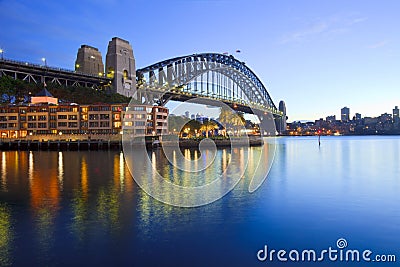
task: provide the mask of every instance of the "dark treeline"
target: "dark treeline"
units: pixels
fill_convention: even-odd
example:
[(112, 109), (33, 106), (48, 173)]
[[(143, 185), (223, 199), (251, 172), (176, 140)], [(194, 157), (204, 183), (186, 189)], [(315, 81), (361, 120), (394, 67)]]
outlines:
[[(50, 83), (45, 85), (47, 89), (53, 96), (58, 98), (60, 102), (68, 103), (89, 104), (102, 102), (103, 103), (129, 103), (130, 98), (117, 93), (113, 93), (110, 89), (100, 90), (84, 87), (69, 87), (61, 86), (57, 84)], [(30, 96), (34, 96), (44, 88), (44, 83), (36, 84), (20, 80), (16, 80), (9, 76), (2, 76), (0, 79), (0, 103), (4, 104), (11, 103), (19, 104), (21, 103), (29, 103)]]

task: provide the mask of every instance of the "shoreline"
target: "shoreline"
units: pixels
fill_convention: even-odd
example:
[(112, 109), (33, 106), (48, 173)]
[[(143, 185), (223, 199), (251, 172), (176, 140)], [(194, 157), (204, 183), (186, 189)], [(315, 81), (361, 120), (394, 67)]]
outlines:
[[(117, 150), (122, 151), (123, 149), (122, 140), (89, 139), (81, 140), (49, 140), (45, 141), (35, 140), (23, 140), (19, 139), (13, 140), (0, 140), (0, 151), (81, 151), (98, 151)], [(198, 148), (200, 143), (203, 139), (179, 139), (179, 149)], [(262, 146), (265, 142), (260, 138), (255, 138), (253, 137), (242, 141), (239, 139), (235, 140), (235, 145), (240, 145), (253, 147), (254, 146)], [(146, 143), (146, 149), (156, 149), (162, 146), (175, 146), (175, 142), (165, 141), (161, 143), (154, 143), (150, 141)], [(213, 139), (216, 148), (225, 148), (231, 146), (231, 139)], [(323, 137), (355, 137), (380, 136), (384, 137), (391, 136), (400, 136), (396, 134), (388, 135), (376, 134), (374, 135), (342, 135), (338, 136), (332, 135), (320, 135)], [(318, 135), (279, 135), (275, 137), (318, 137)]]
[[(324, 137), (336, 137), (353, 136), (400, 136), (400, 133), (383, 134), (379, 134), (379, 133), (377, 134), (350, 134), (332, 135), (324, 135), (322, 134), (319, 136)], [(318, 137), (318, 135), (317, 134), (313, 135), (309, 134), (308, 136), (307, 134), (301, 135), (291, 135), (281, 134), (276, 136), (277, 137)]]
[(65, 141), (67, 140), (56, 141), (18, 140), (13, 140), (15, 141), (0, 142), (0, 151), (81, 151), (112, 150), (122, 150), (122, 141), (114, 141), (94, 140), (84, 141), (80, 140), (76, 141)]
[[(33, 140), (10, 140), (6, 141), (0, 140), (0, 151), (82, 151), (117, 150), (122, 151), (123, 147), (121, 140), (105, 140), (99, 139), (97, 140), (94, 139), (90, 140), (49, 140), (45, 141)], [(179, 148), (183, 149), (190, 148), (198, 148), (200, 143), (204, 139), (179, 139)], [(264, 143), (261, 138), (249, 138), (241, 142), (241, 140), (235, 140), (235, 145), (262, 146)], [(174, 146), (176, 142), (170, 143), (168, 140), (161, 143), (153, 143), (151, 140), (146, 143), (146, 149), (156, 149), (162, 146)], [(213, 139), (216, 148), (231, 147), (231, 139)]]

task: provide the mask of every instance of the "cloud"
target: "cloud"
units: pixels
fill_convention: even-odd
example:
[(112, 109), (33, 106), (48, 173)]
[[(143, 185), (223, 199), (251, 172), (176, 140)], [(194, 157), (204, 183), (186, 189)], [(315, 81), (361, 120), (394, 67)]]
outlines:
[(384, 41), (380, 41), (380, 42), (369, 45), (367, 47), (371, 49), (375, 49), (378, 48), (383, 47), (389, 43), (387, 40), (382, 40)]
[(325, 22), (318, 22), (305, 29), (295, 32), (292, 33), (284, 37), (281, 42), (282, 43), (297, 42), (305, 39), (306, 38), (311, 36), (320, 34), (327, 30), (328, 26), (329, 25)]
[(350, 25), (351, 25), (363, 22), (367, 20), (369, 18), (365, 17), (358, 17), (360, 18), (355, 18), (350, 21), (349, 24)]
[(300, 30), (295, 31), (284, 36), (281, 39), (280, 43), (283, 44), (294, 42), (298, 42), (305, 41), (315, 36), (325, 35), (327, 36), (335, 34), (341, 34), (349, 32), (351, 28), (351, 26), (365, 21), (369, 18), (365, 17), (354, 17), (352, 18), (340, 16), (331, 16), (324, 19), (318, 19), (312, 23), (308, 26)]

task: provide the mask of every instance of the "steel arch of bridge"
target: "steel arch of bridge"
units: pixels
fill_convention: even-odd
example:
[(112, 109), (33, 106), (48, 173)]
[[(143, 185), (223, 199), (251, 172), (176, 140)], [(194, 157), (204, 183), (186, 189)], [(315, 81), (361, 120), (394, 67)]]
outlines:
[[(168, 94), (169, 98), (161, 102), (179, 98), (178, 96), (185, 96), (192, 95), (198, 97), (204, 97), (211, 98), (243, 106), (250, 106), (259, 110), (271, 112), (275, 115), (283, 115), (277, 109), (266, 88), (252, 70), (246, 66), (244, 62), (240, 62), (231, 55), (227, 55), (215, 53), (202, 53), (178, 57), (162, 61), (136, 71), (137, 79), (137, 89), (140, 96), (147, 93), (142, 91), (163, 92)], [(216, 85), (217, 89), (214, 88), (210, 89), (208, 84)], [(202, 82), (198, 84), (197, 80), (200, 76)], [(202, 80), (206, 75), (206, 85)], [(194, 82), (193, 86), (190, 85)]]

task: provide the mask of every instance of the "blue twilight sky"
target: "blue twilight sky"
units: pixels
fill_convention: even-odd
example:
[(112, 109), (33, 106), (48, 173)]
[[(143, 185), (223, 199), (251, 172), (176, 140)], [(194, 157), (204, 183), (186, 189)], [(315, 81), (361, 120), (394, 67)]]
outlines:
[[(351, 116), (357, 111), (364, 116), (376, 116), (386, 112), (391, 113), (394, 106), (400, 104), (400, 1), (394, 0), (371, 1), (365, 0), (326, 1), (314, 0), (271, 1), (265, 0), (172, 0), (166, 1), (138, 0), (112, 0), (96, 1), (92, 0), (44, 1), (0, 0), (0, 46), (4, 51), (4, 57), (41, 64), (41, 57), (46, 57), (48, 65), (73, 69), (77, 51), (82, 43), (100, 48), (104, 60), (109, 39), (115, 36), (128, 40), (133, 46), (137, 67), (143, 67), (161, 60), (177, 56), (202, 52), (228, 52), (246, 63), (261, 79), (277, 105), (282, 98), (286, 102), (289, 120), (312, 120), (329, 115), (339, 115), (343, 106), (350, 106)], [(242, 50), (240, 54), (234, 53), (238, 49)]]

